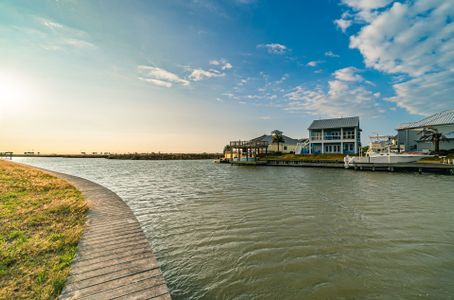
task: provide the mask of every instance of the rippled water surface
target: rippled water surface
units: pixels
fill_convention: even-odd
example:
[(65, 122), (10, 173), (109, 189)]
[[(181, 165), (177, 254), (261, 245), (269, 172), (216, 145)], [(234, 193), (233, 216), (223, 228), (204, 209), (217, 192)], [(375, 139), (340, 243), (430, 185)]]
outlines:
[(83, 177), (102, 184), (119, 194), (134, 211), (150, 241), (175, 299), (325, 299), (330, 298), (415, 299), (454, 299), (454, 176), (364, 172), (310, 168), (242, 167), (214, 164), (210, 161), (128, 161), (97, 159), (18, 158), (16, 160), (42, 167)]

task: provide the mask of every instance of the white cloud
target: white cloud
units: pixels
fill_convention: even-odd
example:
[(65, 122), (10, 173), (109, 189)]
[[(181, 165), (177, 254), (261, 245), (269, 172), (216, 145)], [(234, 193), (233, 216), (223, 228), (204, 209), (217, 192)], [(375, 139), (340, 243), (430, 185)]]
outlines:
[(324, 53), (325, 56), (330, 57), (340, 57), (339, 55), (331, 51), (328, 51)]
[(243, 86), (249, 81), (246, 79), (242, 79), (235, 85), (239, 86)]
[(41, 32), (41, 36), (44, 40), (41, 44), (44, 49), (51, 50), (62, 50), (66, 48), (87, 49), (94, 49), (97, 47), (95, 45), (87, 40), (89, 36), (85, 32), (62, 24), (49, 19), (39, 17), (35, 17), (35, 21), (44, 27), (45, 31)]
[(385, 6), (386, 6), (394, 0), (372, 0), (374, 1), (366, 0), (343, 0), (343, 3), (347, 5), (356, 10), (372, 10), (381, 8)]
[(342, 19), (342, 18), (334, 21), (334, 22), (338, 27), (339, 28), (345, 33), (347, 29), (351, 26), (352, 22), (353, 21), (346, 19)]
[(138, 77), (138, 79), (144, 81), (148, 82), (157, 86), (169, 88), (172, 86), (172, 83), (166, 81), (155, 79), (150, 78)]
[(307, 63), (307, 66), (311, 67), (315, 67), (324, 61), (311, 61)]
[(193, 80), (194, 81), (199, 81), (205, 78), (221, 77), (225, 76), (225, 74), (213, 69), (208, 70), (204, 70), (199, 68), (198, 69), (194, 69), (190, 75), (189, 74), (189, 79)]
[(213, 65), (220, 66), (222, 70), (231, 69), (232, 69), (233, 66), (228, 61), (224, 59), (219, 59), (221, 60), (213, 60), (209, 61), (209, 64)]
[[(360, 85), (358, 80), (350, 80), (358, 78), (351, 71), (355, 69), (351, 67), (339, 70), (333, 73), (335, 79), (328, 82), (328, 87), (327, 92), (320, 86), (310, 89), (303, 86), (298, 86), (288, 93), (284, 95), (290, 101), (286, 109), (291, 111), (300, 110), (313, 115), (326, 115), (331, 117), (335, 117), (349, 115), (374, 115), (378, 113), (382, 110), (378, 102), (380, 94), (375, 93)], [(350, 76), (343, 76), (347, 73)], [(346, 69), (350, 71), (345, 72)]]
[(78, 39), (64, 39), (62, 43), (62, 44), (70, 46), (75, 48), (82, 49), (86, 49), (95, 48), (97, 47), (93, 44), (87, 41)]
[(453, 71), (445, 70), (445, 71), (427, 74), (412, 79), (404, 82), (398, 83), (393, 85), (396, 94), (388, 99), (392, 102), (395, 102), (398, 106), (405, 109), (411, 113), (416, 114), (426, 115), (448, 109), (452, 109), (454, 106), (454, 78)]
[(340, 69), (335, 71), (334, 74), (335, 78), (342, 81), (349, 81), (353, 82), (358, 81), (362, 81), (365, 79), (360, 75), (356, 73), (359, 71), (357, 68), (353, 67), (345, 67), (347, 68)]
[(222, 66), (222, 70), (229, 69), (231, 69), (233, 67), (230, 63), (226, 63)]
[(362, 55), (366, 66), (404, 79), (393, 85), (395, 95), (389, 99), (411, 113), (426, 115), (444, 109), (452, 108), (454, 104), (453, 94), (454, 59), (454, 1), (431, 0), (433, 1), (419, 0), (398, 2), (392, 3), (386, 0), (376, 1), (344, 0), (345, 4), (350, 6), (352, 16), (362, 27), (358, 33), (350, 37), (350, 47), (359, 50)]
[(288, 47), (282, 44), (276, 43), (270, 43), (268, 44), (261, 44), (257, 45), (257, 48), (264, 48), (271, 54), (276, 54), (280, 55), (284, 54), (288, 51)]
[(48, 19), (42, 18), (38, 18), (38, 21), (43, 25), (48, 28), (53, 29), (63, 29), (65, 26), (59, 23), (52, 21)]
[(151, 66), (143, 65), (139, 65), (137, 68), (140, 75), (138, 78), (143, 81), (145, 81), (161, 87), (165, 87), (169, 88), (174, 84), (178, 84), (184, 86), (191, 84), (188, 80), (184, 79), (173, 73), (160, 68)]

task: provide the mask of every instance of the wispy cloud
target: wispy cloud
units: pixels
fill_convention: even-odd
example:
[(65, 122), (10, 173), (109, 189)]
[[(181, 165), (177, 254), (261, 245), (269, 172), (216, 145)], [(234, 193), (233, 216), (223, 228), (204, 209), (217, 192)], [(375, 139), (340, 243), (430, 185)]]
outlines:
[(311, 67), (315, 67), (321, 63), (323, 63), (323, 61), (311, 61), (307, 63), (307, 66)]
[(222, 70), (231, 69), (233, 68), (232, 64), (230, 63), (225, 59), (220, 59), (218, 60), (212, 60), (208, 63), (211, 65), (220, 66)]
[(363, 81), (365, 79), (360, 75), (358, 73), (358, 69), (354, 67), (348, 67), (341, 69), (337, 70), (334, 72), (334, 76), (337, 80), (355, 82)]
[(345, 33), (348, 28), (352, 25), (352, 21), (350, 20), (341, 18), (334, 21), (334, 22), (341, 31)]
[(79, 39), (64, 39), (62, 42), (62, 44), (76, 48), (81, 49), (88, 49), (95, 48), (97, 47), (93, 44), (87, 41)]
[(212, 69), (206, 70), (205, 70), (198, 68), (199, 69), (194, 69), (189, 76), (189, 80), (190, 79), (194, 81), (199, 81), (206, 78), (222, 77), (226, 75), (225, 74), (217, 70)]
[(276, 43), (271, 43), (267, 44), (261, 44), (257, 45), (257, 48), (262, 48), (266, 49), (268, 53), (273, 54), (281, 55), (286, 53), (288, 51), (288, 47), (282, 44)]
[(240, 79), (240, 80), (237, 84), (237, 86), (243, 86), (249, 81), (246, 79)]
[(139, 75), (138, 79), (143, 81), (148, 82), (152, 84), (157, 86), (162, 87), (170, 88), (172, 85), (172, 83), (170, 82), (156, 79), (150, 78), (140, 77)]
[(46, 27), (54, 30), (63, 29), (65, 26), (57, 22), (55, 22), (51, 20), (43, 18), (38, 18), (38, 21), (43, 25)]
[(429, 1), (421, 0), (394, 2), (387, 0), (370, 1), (362, 0), (343, 0), (350, 9), (349, 14), (353, 22), (360, 26), (360, 30), (354, 35), (350, 37), (350, 47), (359, 50), (363, 57), (366, 66), (388, 74), (397, 75), (401, 80), (393, 85), (395, 95), (388, 99), (411, 113), (424, 115), (453, 107), (454, 81), (454, 45), (453, 24), (454, 1)]
[(187, 80), (182, 78), (176, 74), (160, 68), (152, 66), (143, 65), (139, 65), (137, 68), (139, 75), (138, 79), (152, 84), (157, 86), (169, 88), (174, 84), (185, 86), (189, 85), (191, 83)]
[(93, 49), (97, 48), (96, 45), (89, 41), (88, 40), (88, 34), (84, 31), (67, 26), (57, 22), (50, 19), (39, 17), (35, 17), (36, 22), (40, 24), (43, 28), (41, 37), (45, 39), (41, 42), (42, 47), (49, 50), (61, 50), (66, 48), (85, 49)]
[(314, 88), (308, 88), (302, 85), (296, 87), (283, 96), (290, 101), (285, 109), (291, 111), (303, 111), (306, 113), (316, 115), (325, 115), (334, 117), (351, 114), (368, 115), (375, 115), (384, 112), (379, 102), (380, 94), (374, 92), (359, 84), (359, 75), (352, 72), (357, 68), (351, 67), (335, 71), (332, 75), (334, 79), (329, 81), (327, 91), (322, 86), (318, 86)]
[(339, 55), (331, 51), (328, 51), (324, 53), (325, 56), (330, 57), (340, 57)]

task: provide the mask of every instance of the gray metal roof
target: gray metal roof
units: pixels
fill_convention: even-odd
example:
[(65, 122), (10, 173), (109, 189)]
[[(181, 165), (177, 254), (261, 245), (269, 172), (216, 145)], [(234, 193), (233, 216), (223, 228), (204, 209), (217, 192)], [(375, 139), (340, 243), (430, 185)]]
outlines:
[[(272, 144), (272, 137), (273, 136), (264, 134), (264, 135), (261, 136), (253, 139), (250, 141), (265, 141), (269, 143), (270, 144)], [(297, 144), (299, 140), (291, 138), (285, 135), (283, 135), (284, 143), (287, 144)]]
[(449, 124), (454, 124), (454, 108), (453, 110), (449, 110), (442, 112), (437, 113), (421, 120), (416, 122), (406, 123), (401, 124), (398, 130), (414, 128), (418, 128), (426, 126), (440, 125)]
[(314, 120), (308, 129), (310, 130), (325, 129), (337, 128), (354, 127), (359, 127), (359, 117), (355, 116), (355, 117), (338, 118), (328, 119)]

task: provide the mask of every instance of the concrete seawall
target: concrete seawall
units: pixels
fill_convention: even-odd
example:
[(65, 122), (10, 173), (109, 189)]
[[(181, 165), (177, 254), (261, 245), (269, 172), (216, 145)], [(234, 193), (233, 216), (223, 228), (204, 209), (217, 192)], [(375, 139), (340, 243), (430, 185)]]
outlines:
[(61, 173), (43, 170), (58, 177), (66, 180), (76, 187), (87, 199), (89, 206), (85, 231), (79, 243), (78, 251), (72, 264), (70, 274), (59, 299), (171, 299), (165, 280), (152, 251), (151, 247), (142, 230), (139, 223), (131, 210), (120, 197), (113, 192), (102, 186), (85, 179)]

